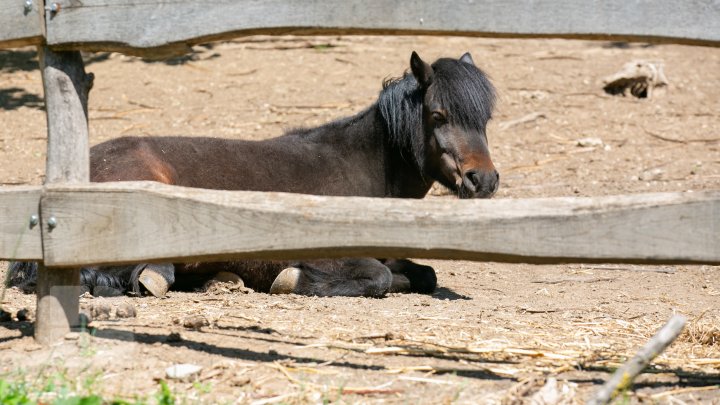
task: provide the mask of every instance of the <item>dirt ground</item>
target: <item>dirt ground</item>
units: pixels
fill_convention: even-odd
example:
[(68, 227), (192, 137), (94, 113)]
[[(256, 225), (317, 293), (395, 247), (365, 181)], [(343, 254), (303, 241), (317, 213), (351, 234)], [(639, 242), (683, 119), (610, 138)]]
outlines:
[[(0, 376), (38, 381), (54, 373), (63, 376), (77, 392), (97, 392), (108, 398), (152, 398), (168, 367), (184, 362), (203, 367), (189, 378), (168, 381), (179, 402), (230, 403), (504, 403), (581, 403), (592, 395), (611, 370), (636, 352), (675, 312), (690, 319), (685, 332), (621, 398), (621, 403), (720, 403), (720, 268), (712, 266), (538, 265), (423, 260), (437, 269), (439, 287), (434, 295), (391, 295), (382, 299), (273, 296), (226, 286), (200, 293), (170, 293), (168, 298), (81, 298), (84, 308), (134, 306), (137, 317), (94, 320), (92, 334), (70, 335), (62, 345), (43, 349), (32, 340), (32, 322), (14, 320), (0, 324)], [(289, 128), (315, 125), (360, 111), (375, 100), (384, 78), (400, 75), (408, 66), (410, 52), (416, 49), (425, 60), (471, 52), (476, 63), (490, 75), (499, 92), (499, 104), (489, 130), (491, 152), (502, 179), (497, 199), (557, 196), (589, 196), (668, 191), (720, 190), (720, 48), (560, 40), (527, 40), (430, 37), (253, 37), (199, 48), (192, 55), (160, 63), (117, 54), (87, 54), (88, 70), (96, 75), (89, 106), (92, 144), (122, 135), (200, 135), (255, 139), (277, 136)], [(0, 52), (0, 184), (42, 184), (46, 142), (41, 83), (34, 49)], [(663, 63), (670, 84), (665, 95), (646, 99), (606, 95), (600, 80), (636, 58)], [(13, 314), (24, 308), (34, 311), (34, 297), (8, 288), (1, 306)], [(430, 198), (453, 199), (440, 191)]]

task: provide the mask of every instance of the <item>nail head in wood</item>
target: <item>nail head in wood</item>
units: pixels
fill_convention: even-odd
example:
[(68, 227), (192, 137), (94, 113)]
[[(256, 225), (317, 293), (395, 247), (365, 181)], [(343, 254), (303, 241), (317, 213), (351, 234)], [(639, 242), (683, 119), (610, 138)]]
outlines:
[(61, 5), (57, 3), (54, 2), (44, 8), (46, 9), (44, 10), (48, 11), (54, 15), (54, 14), (58, 13), (61, 9)]

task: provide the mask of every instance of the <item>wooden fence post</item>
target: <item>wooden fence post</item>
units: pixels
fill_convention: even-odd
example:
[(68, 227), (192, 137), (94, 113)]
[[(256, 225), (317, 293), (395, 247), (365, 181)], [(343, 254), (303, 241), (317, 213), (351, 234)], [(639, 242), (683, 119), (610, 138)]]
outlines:
[[(93, 76), (85, 73), (83, 61), (79, 51), (62, 52), (54, 52), (45, 46), (40, 46), (38, 55), (42, 72), (48, 128), (46, 178), (46, 185), (65, 183), (82, 183), (89, 182), (89, 153), (87, 104), (89, 91), (92, 86)], [(48, 268), (40, 266), (37, 283), (37, 317), (35, 329), (35, 339), (42, 344), (52, 344), (63, 338), (71, 329), (79, 324), (79, 303), (80, 285), (79, 268)], [(64, 224), (56, 222), (52, 212), (43, 211), (41, 202), (42, 234), (46, 235)]]

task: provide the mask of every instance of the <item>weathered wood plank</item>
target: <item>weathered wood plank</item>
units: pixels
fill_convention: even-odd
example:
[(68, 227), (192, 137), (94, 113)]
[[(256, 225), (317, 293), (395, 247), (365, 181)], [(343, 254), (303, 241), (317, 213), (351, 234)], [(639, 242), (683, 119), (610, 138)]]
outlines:
[(58, 0), (61, 10), (47, 16), (47, 44), (91, 50), (111, 50), (156, 56), (185, 51), (188, 44), (258, 33), (334, 34), (339, 33), (402, 33), (497, 36), (538, 36), (630, 40), (662, 40), (720, 46), (720, 2), (716, 0), (690, 0), (686, 1), (662, 0), (619, 0), (597, 1), (575, 0), (542, 1), (528, 0), (479, 0), (458, 2), (450, 0), (416, 0), (408, 3), (388, 0), (220, 0), (215, 1), (193, 0)]
[[(46, 181), (46, 185), (89, 182), (89, 160), (87, 104), (93, 76), (85, 73), (83, 61), (79, 51), (59, 52), (53, 51), (44, 46), (39, 46), (39, 57), (45, 95), (48, 135)], [(52, 344), (62, 339), (73, 327), (79, 326), (80, 268), (48, 268), (53, 265), (46, 263), (39, 268), (37, 284), (37, 319), (35, 329), (35, 339), (42, 344)], [(43, 211), (41, 206), (41, 219), (43, 238), (54, 228), (54, 219), (52, 210)]]
[(133, 262), (152, 260), (176, 260), (246, 258), (297, 258), (366, 255), (380, 257), (415, 257), (545, 263), (575, 261), (594, 262), (697, 262), (720, 263), (720, 192), (654, 194), (591, 198), (558, 198), (515, 200), (414, 200), (308, 196), (276, 193), (233, 192), (190, 189), (149, 183), (115, 183), (56, 187), (48, 188), (41, 202), (43, 212), (52, 212), (58, 222), (58, 227), (44, 236), (45, 262), (54, 265), (72, 265)]
[(39, 49), (39, 58), (41, 66), (46, 105), (46, 113), (48, 133), (46, 183), (89, 182), (89, 151), (87, 107), (88, 94), (92, 86), (93, 75), (85, 73), (83, 61), (79, 51), (55, 52), (42, 45)]
[(0, 259), (7, 260), (42, 260), (42, 250), (41, 234), (39, 223), (39, 208), (41, 192), (41, 187), (21, 186), (17, 187), (0, 187)]
[(44, 26), (42, 8), (44, 3), (40, 0), (5, 0), (0, 3), (0, 49), (5, 48), (9, 48), (40, 44), (43, 40), (43, 30)]

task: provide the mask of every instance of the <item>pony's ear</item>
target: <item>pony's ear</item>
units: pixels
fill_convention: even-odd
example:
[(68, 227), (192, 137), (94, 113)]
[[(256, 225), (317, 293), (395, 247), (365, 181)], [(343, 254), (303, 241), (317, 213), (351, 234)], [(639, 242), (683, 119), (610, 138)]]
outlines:
[(430, 84), (433, 73), (432, 67), (421, 59), (416, 52), (413, 51), (410, 60), (410, 64), (411, 70), (414, 76), (418, 82), (422, 87), (426, 87)]
[(474, 66), (475, 65), (471, 55), (468, 51), (461, 56), (459, 60), (462, 62), (467, 63)]

